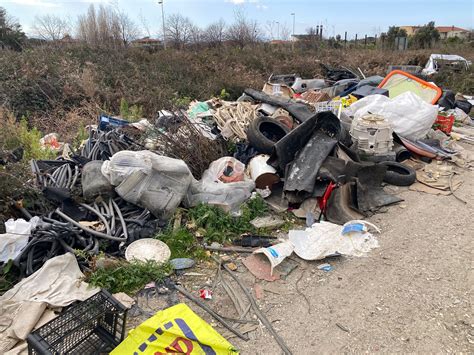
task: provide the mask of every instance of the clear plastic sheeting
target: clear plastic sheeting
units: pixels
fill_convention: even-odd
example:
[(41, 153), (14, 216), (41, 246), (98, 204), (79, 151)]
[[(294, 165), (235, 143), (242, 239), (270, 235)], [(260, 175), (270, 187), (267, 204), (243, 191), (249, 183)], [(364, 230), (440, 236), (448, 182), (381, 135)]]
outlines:
[(191, 173), (188, 167), (184, 161), (163, 156), (161, 156), (150, 151), (140, 151), (136, 152), (128, 151), (122, 151), (115, 154), (110, 160), (105, 162), (102, 166), (102, 172), (115, 188), (118, 195), (127, 201), (149, 210), (155, 217), (166, 219), (172, 215), (183, 199), (187, 192), (193, 178)]
[(451, 62), (454, 64), (458, 64), (462, 66), (467, 70), (471, 64), (471, 62), (462, 57), (458, 55), (436, 54), (431, 54), (429, 59), (425, 66), (426, 67), (422, 70), (422, 74), (427, 75), (431, 75), (437, 72), (439, 68), (438, 61)]
[(403, 137), (415, 140), (424, 138), (431, 128), (437, 118), (438, 110), (438, 106), (427, 103), (415, 94), (411, 92), (406, 92), (392, 99), (382, 95), (372, 95), (364, 98), (354, 103), (348, 108), (344, 112), (348, 115), (358, 119), (370, 113), (380, 115), (386, 118), (392, 125), (394, 132)]
[(319, 223), (315, 223), (311, 227), (304, 230), (289, 230), (289, 240), (294, 246), (294, 252), (301, 258), (307, 260), (318, 260), (323, 259), (329, 256), (337, 255), (354, 256), (359, 257), (364, 256), (371, 250), (379, 246), (377, 239), (369, 231), (370, 226), (378, 232), (381, 231), (375, 226), (365, 221), (354, 220), (348, 222), (342, 226), (328, 222), (323, 221)]
[(213, 162), (208, 169), (204, 172), (201, 180), (192, 182), (185, 200), (184, 204), (190, 207), (196, 206), (200, 203), (204, 203), (218, 206), (234, 215), (238, 215), (240, 211), (240, 207), (250, 196), (255, 187), (255, 183), (250, 179), (244, 175), (245, 166), (234, 158), (230, 157), (223, 157)]

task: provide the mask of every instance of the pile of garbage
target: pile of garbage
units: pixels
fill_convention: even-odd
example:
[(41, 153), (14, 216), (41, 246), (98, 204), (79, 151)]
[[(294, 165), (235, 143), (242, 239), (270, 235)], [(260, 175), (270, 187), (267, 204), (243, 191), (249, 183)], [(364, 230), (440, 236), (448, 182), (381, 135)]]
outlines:
[[(474, 124), (471, 118), (474, 97), (456, 93), (401, 70), (392, 70), (386, 77), (374, 76), (368, 77), (345, 68), (324, 67), (325, 78), (305, 79), (296, 74), (270, 76), (261, 91), (247, 88), (238, 100), (232, 102), (214, 98), (204, 102), (193, 101), (187, 111), (161, 111), (156, 119), (130, 123), (120, 118), (101, 115), (97, 126), (88, 126), (89, 136), (77, 151), (54, 140), (58, 155), (56, 160), (31, 161), (36, 185), (55, 208), (45, 215), (33, 216), (26, 209), (20, 208), (27, 220), (9, 221), (0, 240), (0, 261), (6, 264), (9, 260), (20, 269), (22, 277), (34, 275), (50, 260), (68, 253), (125, 257), (132, 252), (132, 243), (150, 238), (167, 225), (179, 206), (190, 208), (203, 204), (218, 206), (234, 216), (239, 215), (242, 204), (256, 194), (260, 195), (275, 212), (289, 211), (307, 223), (305, 230), (290, 230), (286, 239), (251, 244), (254, 253), (243, 262), (256, 277), (274, 281), (274, 268), (292, 253), (305, 260), (319, 260), (336, 255), (363, 256), (379, 244), (370, 230), (380, 232), (379, 228), (363, 220), (387, 206), (398, 203), (403, 199), (387, 190), (386, 185), (407, 186), (414, 190), (438, 194), (454, 194), (461, 182), (456, 169), (472, 167), (474, 156), (456, 142), (474, 143)], [(203, 146), (231, 147), (197, 176), (197, 141)], [(232, 347), (216, 333), (214, 340), (228, 350)], [(286, 354), (290, 351), (278, 336), (272, 333)], [(267, 261), (267, 270), (262, 274), (260, 253)], [(83, 257), (78, 259), (82, 271), (89, 268)], [(167, 261), (170, 255), (165, 249), (158, 260)], [(146, 245), (138, 254), (156, 256), (146, 252)], [(179, 143), (179, 152), (174, 150), (173, 139)], [(120, 349), (133, 349), (130, 341)], [(224, 250), (226, 246), (216, 245), (214, 250)], [(159, 244), (161, 252), (167, 247)]]

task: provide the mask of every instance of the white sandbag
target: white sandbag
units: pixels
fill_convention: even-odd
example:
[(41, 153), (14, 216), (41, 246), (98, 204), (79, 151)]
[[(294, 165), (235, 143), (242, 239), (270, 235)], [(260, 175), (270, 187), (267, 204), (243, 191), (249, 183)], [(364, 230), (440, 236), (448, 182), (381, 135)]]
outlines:
[(148, 209), (155, 217), (159, 218), (168, 219), (174, 212), (179, 205), (186, 194), (193, 178), (191, 173), (188, 167), (184, 161), (163, 156), (161, 156), (150, 151), (122, 151), (113, 155), (110, 161), (105, 161), (102, 166), (101, 170), (103, 175), (109, 180), (112, 185), (116, 186), (115, 190), (120, 197), (129, 202)]
[(392, 99), (382, 95), (370, 95), (354, 103), (343, 112), (355, 118), (359, 118), (369, 113), (380, 115), (386, 118), (391, 124), (394, 131), (401, 136), (406, 138), (415, 140), (424, 138), (431, 128), (437, 118), (438, 110), (438, 106), (424, 102), (420, 97), (411, 92), (406, 92)]

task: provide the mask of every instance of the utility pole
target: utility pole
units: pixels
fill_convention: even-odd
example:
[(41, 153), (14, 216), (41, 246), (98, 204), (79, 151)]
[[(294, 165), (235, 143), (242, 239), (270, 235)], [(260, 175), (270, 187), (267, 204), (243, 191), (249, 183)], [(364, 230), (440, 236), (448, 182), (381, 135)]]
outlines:
[(295, 13), (291, 13), (291, 14), (293, 17), (293, 21), (292, 38), (292, 49), (294, 52), (294, 44), (296, 40), (295, 35)]
[(166, 35), (165, 24), (164, 7), (164, 0), (158, 0), (158, 4), (161, 4), (162, 20), (163, 39), (163, 46), (165, 50), (166, 48)]

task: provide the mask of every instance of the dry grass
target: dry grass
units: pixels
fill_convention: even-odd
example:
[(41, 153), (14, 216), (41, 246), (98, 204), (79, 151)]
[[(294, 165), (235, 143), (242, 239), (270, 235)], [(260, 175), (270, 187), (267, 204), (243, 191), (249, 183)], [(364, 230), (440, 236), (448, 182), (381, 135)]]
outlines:
[[(18, 117), (24, 116), (42, 131), (56, 131), (67, 140), (73, 136), (72, 131), (81, 125), (95, 121), (99, 111), (119, 114), (121, 99), (125, 99), (130, 105), (140, 105), (146, 117), (154, 117), (157, 111), (164, 108), (172, 108), (191, 98), (203, 100), (219, 94), (223, 88), (230, 94), (230, 99), (236, 99), (246, 87), (260, 89), (271, 73), (298, 73), (304, 77), (316, 77), (322, 74), (319, 62), (334, 66), (343, 65), (355, 70), (359, 67), (366, 75), (385, 75), (389, 64), (413, 64), (424, 65), (431, 51), (422, 50), (399, 52), (370, 49), (308, 49), (298, 48), (293, 52), (290, 47), (265, 45), (242, 48), (229, 47), (183, 51), (170, 50), (151, 53), (138, 49), (93, 49), (82, 46), (62, 48), (37, 48), (20, 53), (4, 51), (0, 53), (0, 105), (9, 108)], [(455, 52), (474, 61), (474, 50), (467, 47), (463, 49), (456, 48)], [(449, 78), (449, 85), (456, 85), (463, 82), (464, 78)], [(437, 52), (452, 52), (448, 49), (436, 49)]]

